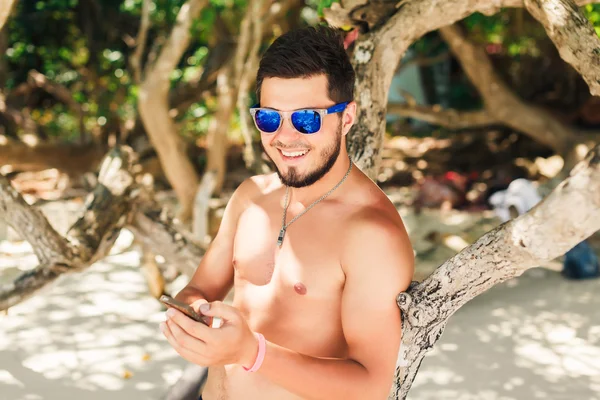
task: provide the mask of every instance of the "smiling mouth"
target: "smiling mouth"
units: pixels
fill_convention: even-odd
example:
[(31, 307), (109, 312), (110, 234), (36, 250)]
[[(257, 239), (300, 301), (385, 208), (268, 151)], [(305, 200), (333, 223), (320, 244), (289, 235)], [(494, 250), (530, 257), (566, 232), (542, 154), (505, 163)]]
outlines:
[(297, 159), (303, 157), (310, 151), (307, 149), (292, 151), (288, 151), (280, 149), (278, 149), (284, 158), (291, 159)]

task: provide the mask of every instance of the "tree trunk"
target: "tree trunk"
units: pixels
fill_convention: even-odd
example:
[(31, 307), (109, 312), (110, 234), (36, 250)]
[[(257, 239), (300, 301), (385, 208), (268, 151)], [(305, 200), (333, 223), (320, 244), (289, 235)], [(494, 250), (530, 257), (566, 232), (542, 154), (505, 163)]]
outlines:
[(226, 171), (226, 157), (228, 144), (227, 135), (230, 125), (230, 121), (235, 109), (235, 95), (237, 92), (232, 79), (232, 70), (231, 66), (227, 66), (219, 74), (217, 78), (217, 110), (215, 116), (210, 123), (207, 136), (207, 171), (215, 171), (216, 175), (216, 181), (214, 187), (214, 194), (220, 193), (224, 182)]
[[(391, 399), (405, 398), (426, 352), (440, 337), (449, 317), (465, 303), (496, 284), (561, 255), (600, 228), (600, 145), (572, 171), (572, 175), (534, 208), (520, 217), (494, 229), (445, 263), (423, 282), (413, 284), (407, 292), (398, 294), (397, 303), (402, 312), (403, 336)], [(88, 200), (83, 215), (63, 238), (54, 230), (40, 212), (26, 203), (4, 178), (0, 178), (0, 215), (31, 244), (40, 262), (40, 266), (16, 279), (13, 283), (0, 287), (0, 311), (24, 300), (54, 280), (62, 273), (80, 271), (107, 254), (122, 227), (127, 227), (155, 253), (163, 256), (168, 262), (178, 266), (189, 276), (195, 271), (204, 250), (191, 240), (188, 233), (179, 229), (177, 224), (164, 209), (160, 209), (139, 185), (132, 172), (135, 168), (132, 151), (116, 148), (103, 162), (100, 173), (100, 183)], [(570, 213), (556, 212), (569, 209)]]
[[(30, 243), (39, 261), (39, 267), (24, 273), (12, 283), (0, 286), (0, 311), (25, 300), (52, 282), (63, 273), (79, 272), (108, 254), (121, 228), (126, 227), (136, 234), (136, 238), (155, 253), (163, 256), (169, 264), (175, 265), (180, 272), (191, 277), (204, 253), (203, 247), (196, 243), (167, 210), (156, 203), (146, 188), (139, 186), (137, 174), (139, 170), (135, 153), (127, 147), (120, 147), (112, 150), (105, 158), (100, 168), (98, 184), (86, 201), (86, 209), (64, 237), (55, 231), (38, 209), (27, 204), (4, 176), (0, 174), (0, 216)], [(156, 284), (156, 293), (160, 290), (161, 284), (155, 269), (151, 280)]]
[(524, 4), (527, 9), (543, 26), (549, 37), (554, 43), (562, 59), (575, 68), (582, 76), (589, 86), (591, 94), (595, 96), (600, 96), (600, 38), (596, 34), (594, 28), (573, 0), (525, 0)]
[(31, 296), (64, 273), (79, 271), (107, 255), (115, 241), (121, 228), (126, 224), (128, 214), (132, 206), (132, 188), (135, 178), (130, 174), (134, 161), (134, 153), (126, 150), (115, 150), (106, 157), (100, 169), (99, 184), (87, 200), (87, 209), (81, 218), (69, 229), (65, 238), (55, 231), (40, 211), (28, 205), (10, 184), (4, 176), (0, 175), (0, 217), (4, 218), (16, 231), (30, 243), (39, 261), (39, 266), (33, 270), (25, 272), (12, 283), (0, 286), (0, 310), (5, 310)]
[(524, 133), (538, 142), (547, 146), (559, 154), (565, 156), (570, 152), (575, 140), (575, 132), (548, 113), (540, 108), (524, 103), (512, 92), (495, 72), (492, 64), (482, 48), (470, 42), (456, 25), (439, 28), (440, 34), (449, 45), (454, 55), (460, 63), (465, 73), (480, 93), (485, 103), (486, 111), (495, 118), (514, 129)]
[[(425, 354), (439, 339), (450, 316), (471, 299), (497, 284), (522, 274), (525, 270), (538, 266), (563, 254), (600, 229), (600, 146), (597, 146), (586, 158), (574, 168), (569, 178), (564, 181), (540, 203), (527, 213), (488, 232), (474, 243), (441, 265), (434, 273), (421, 283), (414, 283), (406, 293), (401, 293), (397, 299), (403, 318), (403, 333), (401, 350), (392, 399), (405, 399)], [(556, 210), (570, 210), (569, 214)]]
[[(523, 2), (519, 0), (480, 1), (476, 0), (449, 0), (442, 2), (431, 0), (416, 0), (384, 3), (366, 0), (346, 0), (340, 4), (334, 3), (330, 9), (324, 11), (326, 19), (333, 26), (353, 25), (369, 32), (360, 35), (352, 52), (352, 62), (357, 74), (356, 100), (358, 101), (357, 121), (348, 138), (348, 147), (351, 155), (359, 167), (372, 178), (376, 177), (381, 159), (381, 148), (385, 131), (386, 108), (389, 89), (394, 72), (409, 46), (425, 34), (463, 19), (473, 13), (477, 12), (487, 15), (493, 15), (504, 7), (523, 7)], [(592, 4), (595, 0), (577, 0), (577, 5)]]
[(166, 175), (174, 190), (180, 203), (180, 218), (184, 221), (188, 221), (192, 215), (193, 201), (198, 184), (198, 177), (191, 162), (186, 156), (185, 143), (179, 135), (173, 121), (169, 115), (169, 104), (168, 100), (170, 81), (170, 74), (176, 66), (189, 44), (191, 23), (196, 19), (207, 0), (189, 0), (181, 8), (178, 14), (176, 23), (156, 62), (148, 72), (140, 88), (139, 95), (139, 111), (147, 133), (158, 155)]

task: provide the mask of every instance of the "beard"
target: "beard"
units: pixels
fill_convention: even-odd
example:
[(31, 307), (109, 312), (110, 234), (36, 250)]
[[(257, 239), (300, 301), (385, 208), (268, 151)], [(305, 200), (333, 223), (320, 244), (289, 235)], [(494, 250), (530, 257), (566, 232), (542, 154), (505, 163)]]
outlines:
[(284, 185), (295, 188), (300, 188), (312, 185), (321, 179), (326, 174), (330, 171), (339, 156), (341, 149), (342, 125), (340, 121), (336, 134), (335, 140), (328, 147), (321, 151), (322, 162), (317, 168), (303, 175), (300, 175), (295, 167), (289, 167), (287, 174), (283, 174), (267, 153), (266, 150), (265, 152), (274, 165), (279, 178)]

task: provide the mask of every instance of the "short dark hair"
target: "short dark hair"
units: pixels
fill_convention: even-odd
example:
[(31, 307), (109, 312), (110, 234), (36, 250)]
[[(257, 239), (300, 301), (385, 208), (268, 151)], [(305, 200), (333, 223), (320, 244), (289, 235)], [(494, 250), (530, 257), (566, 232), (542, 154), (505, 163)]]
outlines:
[(343, 38), (339, 31), (323, 25), (292, 30), (278, 37), (265, 52), (261, 60), (257, 74), (256, 85), (257, 99), (260, 103), (261, 86), (265, 78), (307, 78), (324, 73), (328, 81), (328, 96), (337, 103), (354, 100), (355, 72), (344, 47)]

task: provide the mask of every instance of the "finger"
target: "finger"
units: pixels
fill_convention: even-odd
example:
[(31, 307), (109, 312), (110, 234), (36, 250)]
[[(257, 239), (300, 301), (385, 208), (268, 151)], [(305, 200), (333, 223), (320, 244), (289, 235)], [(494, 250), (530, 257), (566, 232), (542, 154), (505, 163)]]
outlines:
[(185, 348), (180, 345), (177, 340), (174, 336), (167, 321), (160, 324), (161, 330), (169, 343), (178, 354), (187, 360), (194, 363), (205, 366), (209, 364), (206, 358), (202, 355)]
[(187, 332), (180, 326), (175, 321), (167, 319), (167, 325), (172, 335), (179, 345), (184, 348), (199, 354), (204, 354), (206, 350), (206, 344), (202, 341), (191, 335)]
[(202, 304), (208, 303), (208, 301), (204, 299), (201, 298), (191, 303), (190, 306), (197, 312), (199, 312), (199, 306)]
[(235, 308), (231, 306), (219, 301), (214, 302), (200, 305), (199, 310), (205, 315), (213, 317), (219, 317), (226, 321), (231, 322), (235, 322), (239, 321), (239, 311)]
[(204, 342), (206, 342), (210, 340), (213, 333), (211, 328), (202, 323), (196, 321), (190, 318), (181, 312), (175, 309), (169, 309), (166, 314), (169, 320), (173, 321), (178, 325), (186, 332), (190, 335)]

